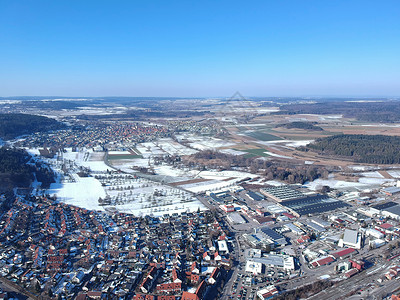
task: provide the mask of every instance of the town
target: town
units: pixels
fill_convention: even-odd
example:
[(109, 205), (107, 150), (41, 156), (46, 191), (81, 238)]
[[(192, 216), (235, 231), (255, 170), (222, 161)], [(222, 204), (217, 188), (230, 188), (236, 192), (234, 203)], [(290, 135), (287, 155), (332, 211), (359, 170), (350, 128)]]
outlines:
[[(296, 150), (306, 142), (293, 140), (295, 136), (314, 135), (313, 130), (305, 133), (303, 129), (275, 129), (281, 117), (272, 115), (273, 110), (249, 116), (249, 111), (231, 113), (235, 119), (212, 113), (213, 122), (207, 122), (205, 116), (172, 119), (156, 118), (144, 121), (116, 120), (81, 120), (73, 112), (60, 114), (60, 120), (70, 125), (59, 130), (38, 132), (6, 141), (6, 145), (24, 149), (32, 161), (54, 172), (54, 182), (44, 186), (36, 178), (29, 187), (15, 188), (13, 194), (2, 196), (0, 227), (1, 254), (0, 263), (1, 279), (0, 286), (11, 298), (14, 293), (33, 299), (230, 299), (347, 299), (357, 296), (380, 300), (397, 292), (396, 278), (400, 277), (400, 168), (361, 164), (350, 161), (332, 163), (330, 158), (316, 156), (312, 162), (309, 154)], [(326, 130), (337, 130), (336, 117), (319, 123)], [(273, 122), (267, 134), (260, 130), (259, 122)], [(353, 127), (345, 117), (343, 123)], [(247, 118), (247, 124), (237, 123)], [(316, 118), (308, 115), (303, 118)]]

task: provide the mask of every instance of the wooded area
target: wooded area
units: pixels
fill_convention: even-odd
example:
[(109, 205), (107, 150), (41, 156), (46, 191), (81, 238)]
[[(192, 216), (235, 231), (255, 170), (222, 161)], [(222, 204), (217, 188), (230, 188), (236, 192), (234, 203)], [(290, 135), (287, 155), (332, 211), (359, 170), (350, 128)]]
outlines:
[(317, 139), (316, 141), (304, 147), (298, 147), (299, 150), (307, 151), (312, 150), (316, 151), (320, 154), (352, 158), (354, 161), (362, 163), (385, 164), (396, 164), (400, 163), (400, 137), (379, 135), (354, 135), (344, 134)]
[(1, 147), (0, 150), (0, 191), (5, 192), (9, 191), (16, 187), (21, 188), (29, 188), (36, 176), (37, 181), (42, 182), (42, 188), (47, 188), (54, 182), (55, 175), (53, 171), (40, 163), (32, 160), (31, 156), (24, 150), (20, 149)]
[(310, 122), (295, 121), (295, 122), (286, 123), (282, 124), (279, 124), (275, 127), (283, 127), (289, 129), (301, 129), (308, 130), (323, 131), (323, 128), (319, 127), (321, 126), (316, 126), (317, 122)]
[(362, 121), (373, 122), (400, 122), (400, 101), (384, 101), (380, 102), (376, 102), (330, 102), (302, 104), (294, 104), (284, 105), (279, 108), (282, 110), (274, 114), (320, 114), (324, 115), (329, 114), (337, 114), (349, 118), (355, 118)]
[(31, 134), (37, 132), (44, 132), (54, 130), (61, 129), (65, 127), (65, 125), (53, 119), (41, 116), (27, 114), (15, 113), (9, 114), (0, 114), (0, 138), (7, 140), (12, 139), (19, 136), (27, 134)]

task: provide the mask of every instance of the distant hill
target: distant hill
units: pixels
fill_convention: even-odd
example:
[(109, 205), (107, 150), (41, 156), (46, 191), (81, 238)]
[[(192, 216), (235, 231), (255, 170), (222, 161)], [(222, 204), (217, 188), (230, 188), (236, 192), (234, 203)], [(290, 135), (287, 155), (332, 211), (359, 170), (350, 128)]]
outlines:
[(293, 122), (282, 124), (277, 125), (276, 127), (283, 127), (289, 129), (301, 129), (308, 130), (323, 131), (323, 127), (322, 129), (321, 127), (314, 125), (318, 123), (314, 122), (306, 122), (296, 121), (294, 122)]
[(369, 122), (400, 122), (400, 101), (359, 102), (355, 101), (356, 102), (330, 102), (298, 104), (292, 104), (282, 105), (279, 112), (273, 114), (313, 114), (326, 115), (337, 114), (349, 118), (354, 118), (358, 120)]
[(297, 148), (300, 150), (306, 151), (313, 150), (319, 152), (320, 154), (352, 158), (355, 162), (380, 164), (400, 164), (400, 156), (399, 152), (400, 148), (400, 137), (395, 136), (373, 135), (354, 135), (344, 134), (317, 139), (316, 141), (304, 147)]
[(18, 136), (27, 134), (31, 134), (37, 132), (43, 132), (65, 128), (65, 124), (59, 122), (53, 119), (42, 116), (33, 115), (27, 114), (22, 114), (18, 113), (16, 114), (12, 113), (10, 114), (0, 114), (0, 138), (7, 140), (12, 139)]

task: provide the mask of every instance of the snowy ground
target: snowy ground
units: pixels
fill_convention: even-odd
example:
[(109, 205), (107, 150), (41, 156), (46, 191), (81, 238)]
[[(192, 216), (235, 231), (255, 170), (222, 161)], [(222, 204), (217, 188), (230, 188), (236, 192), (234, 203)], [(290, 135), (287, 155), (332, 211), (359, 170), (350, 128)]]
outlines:
[(223, 149), (219, 150), (219, 151), (226, 154), (237, 155), (237, 156), (244, 155), (248, 154), (248, 152), (240, 151), (232, 149)]
[(182, 178), (186, 178), (186, 180), (189, 180), (193, 177), (188, 176), (188, 170), (186, 169), (181, 169), (175, 168), (171, 166), (167, 165), (156, 165), (158, 166), (154, 166), (154, 171), (159, 175), (172, 176)]
[[(68, 204), (74, 205), (91, 210), (104, 210), (108, 208), (114, 208), (119, 211), (139, 215), (162, 215), (168, 213), (178, 213), (187, 211), (203, 210), (207, 208), (190, 193), (143, 178), (137, 178), (131, 174), (108, 174), (112, 169), (103, 162), (105, 152), (94, 152), (89, 149), (80, 149), (77, 153), (69, 149), (64, 153), (53, 159), (43, 159), (56, 171), (60, 174), (57, 183), (51, 185), (50, 189), (45, 192), (51, 195), (56, 195), (59, 200)], [(132, 173), (131, 167), (140, 165), (148, 167), (148, 159), (135, 159), (131, 160), (116, 160), (120, 168)], [(93, 173), (91, 177), (80, 177), (76, 174), (80, 171), (80, 167), (90, 168)], [(171, 175), (173, 168), (166, 166), (159, 166), (158, 171)], [(62, 176), (61, 166), (68, 167), (68, 174)], [(99, 198), (108, 200), (102, 207), (99, 202)], [(35, 154), (39, 153), (38, 149), (30, 149), (30, 153)], [(175, 169), (175, 176), (185, 172)], [(145, 147), (154, 147), (148, 143)]]
[(176, 136), (179, 142), (180, 141), (188, 141), (190, 146), (195, 149), (198, 150), (207, 150), (211, 149), (212, 150), (217, 149), (223, 147), (228, 147), (236, 145), (236, 143), (228, 141), (223, 140), (218, 138), (207, 136), (203, 136), (186, 133), (184, 134), (178, 135)]
[(237, 189), (238, 187), (236, 186), (237, 182), (246, 178), (253, 178), (257, 177), (257, 175), (245, 172), (235, 171), (204, 171), (200, 172), (196, 171), (189, 171), (187, 173), (194, 178), (199, 178), (210, 179), (207, 181), (199, 182), (180, 185), (180, 188), (195, 193), (199, 193), (209, 191), (216, 191), (224, 189)]
[(264, 153), (270, 156), (276, 157), (278, 158), (293, 159), (292, 157), (285, 156), (277, 154), (272, 152), (267, 151), (265, 152)]
[(395, 178), (400, 178), (400, 170), (390, 170), (386, 172), (390, 173), (388, 174)]
[(179, 213), (185, 211), (194, 211), (198, 209), (204, 210), (205, 208), (200, 201), (191, 194), (181, 190), (142, 178), (138, 178), (131, 175), (121, 174), (105, 175), (99, 175), (99, 180), (104, 186), (107, 197), (111, 203), (104, 207), (114, 207), (121, 212), (131, 213), (137, 215), (146, 215), (150, 214), (157, 215), (162, 215), (168, 213)]
[(261, 144), (267, 146), (272, 146), (276, 144), (283, 146), (293, 147), (297, 147), (304, 146), (314, 141), (315, 140), (301, 140), (297, 141), (291, 140), (276, 140), (272, 141), (257, 141), (258, 144)]
[(312, 190), (316, 190), (320, 188), (325, 185), (335, 189), (346, 189), (353, 188), (361, 190), (373, 188), (376, 188), (380, 186), (385, 183), (395, 182), (393, 179), (375, 178), (361, 177), (358, 182), (351, 182), (339, 180), (331, 179), (317, 179), (312, 182), (306, 183), (305, 186)]
[(62, 154), (61, 158), (66, 160), (70, 160), (75, 162), (78, 166), (82, 166), (90, 169), (91, 170), (96, 172), (101, 171), (105, 171), (111, 168), (104, 163), (104, 158), (105, 152), (95, 152), (91, 149), (81, 148), (76, 152), (72, 152), (71, 148), (66, 149), (67, 152)]
[(160, 147), (167, 153), (171, 155), (190, 155), (198, 152), (199, 151), (184, 146), (177, 142), (176, 142), (169, 138), (164, 138), (166, 139), (160, 139), (158, 142), (159, 147)]
[(104, 208), (99, 205), (98, 201), (99, 197), (104, 198), (106, 195), (104, 190), (99, 181), (92, 177), (81, 178), (77, 175), (73, 177), (75, 178), (76, 182), (67, 182), (52, 184), (50, 188), (47, 192), (48, 194), (52, 195), (56, 194), (58, 199), (63, 202), (68, 204), (77, 206), (92, 210), (104, 210)]

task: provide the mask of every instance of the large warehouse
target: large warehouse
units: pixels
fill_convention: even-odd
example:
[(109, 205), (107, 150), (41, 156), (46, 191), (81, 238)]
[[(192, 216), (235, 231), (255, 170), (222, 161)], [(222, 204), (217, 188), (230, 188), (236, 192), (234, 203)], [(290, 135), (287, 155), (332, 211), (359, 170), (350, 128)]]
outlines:
[(305, 194), (304, 194), (293, 188), (287, 185), (282, 185), (284, 186), (280, 186), (265, 188), (260, 189), (261, 194), (262, 194), (278, 202), (286, 201), (292, 199), (300, 198), (305, 197)]
[(334, 210), (343, 207), (349, 206), (348, 204), (339, 200), (323, 195), (318, 194), (316, 195), (308, 196), (291, 200), (286, 201), (281, 203), (281, 205), (290, 210), (294, 214), (298, 217), (302, 215), (314, 214), (326, 212)]

